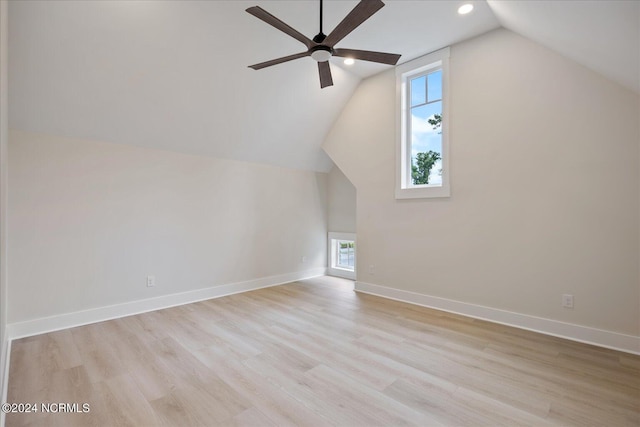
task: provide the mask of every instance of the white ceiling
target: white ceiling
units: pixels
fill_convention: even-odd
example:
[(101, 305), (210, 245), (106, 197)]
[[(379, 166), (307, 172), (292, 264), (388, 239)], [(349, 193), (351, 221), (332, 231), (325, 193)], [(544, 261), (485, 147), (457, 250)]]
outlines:
[[(309, 37), (318, 33), (318, 1), (68, 1), (48, 0), (40, 1), (12, 1), (9, 5), (9, 82), (10, 126), (17, 129), (279, 165), (324, 172), (332, 165), (320, 148), (326, 133), (361, 79), (390, 67), (361, 61), (348, 68), (337, 57), (331, 60), (335, 86), (320, 90), (316, 63), (308, 57), (258, 71), (250, 70), (248, 65), (306, 50), (303, 45), (243, 11), (250, 6), (259, 5)], [(339, 43), (338, 47), (401, 53), (400, 63), (482, 33), (503, 26), (550, 47), (637, 91), (640, 78), (638, 23), (640, 15), (639, 2), (560, 2), (474, 1), (475, 11), (462, 17), (455, 12), (462, 1), (421, 1), (385, 0), (386, 6)], [(329, 32), (358, 2), (354, 0), (325, 1), (324, 33)]]
[(639, 93), (640, 93), (640, 0), (578, 1), (509, 1), (487, 0), (490, 6), (502, 26), (550, 48), (561, 54), (582, 64)]

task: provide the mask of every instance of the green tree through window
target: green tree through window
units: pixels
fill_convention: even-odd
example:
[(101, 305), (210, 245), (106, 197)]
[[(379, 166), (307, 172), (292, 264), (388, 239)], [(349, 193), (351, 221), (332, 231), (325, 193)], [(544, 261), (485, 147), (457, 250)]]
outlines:
[(429, 184), (429, 177), (431, 170), (433, 166), (441, 157), (439, 153), (429, 150), (431, 151), (417, 153), (415, 160), (415, 164), (412, 165), (412, 176), (413, 184), (416, 185)]
[[(429, 176), (434, 165), (441, 157), (440, 153), (429, 150), (430, 151), (417, 153), (414, 161), (412, 165), (412, 180), (414, 185), (423, 185), (429, 183)], [(433, 118), (429, 118), (427, 121), (432, 126), (434, 130), (441, 127), (442, 119), (442, 115), (434, 114)]]

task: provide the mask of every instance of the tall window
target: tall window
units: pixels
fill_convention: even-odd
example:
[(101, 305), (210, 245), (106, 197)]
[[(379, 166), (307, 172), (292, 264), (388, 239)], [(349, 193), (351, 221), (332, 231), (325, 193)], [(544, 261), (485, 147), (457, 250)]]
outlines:
[(398, 91), (397, 175), (396, 198), (412, 198), (445, 197), (449, 196), (448, 101), (448, 65), (449, 49), (447, 48), (398, 66), (396, 70)]

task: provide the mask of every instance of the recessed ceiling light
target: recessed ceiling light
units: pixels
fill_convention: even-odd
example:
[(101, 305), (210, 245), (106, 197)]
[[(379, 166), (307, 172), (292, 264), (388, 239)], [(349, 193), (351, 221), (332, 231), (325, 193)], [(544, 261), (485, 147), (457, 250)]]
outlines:
[(353, 65), (355, 62), (353, 58), (347, 58), (344, 60), (344, 64), (347, 65)]
[(458, 13), (462, 15), (470, 13), (473, 9), (475, 7), (471, 4), (464, 4), (458, 8)]

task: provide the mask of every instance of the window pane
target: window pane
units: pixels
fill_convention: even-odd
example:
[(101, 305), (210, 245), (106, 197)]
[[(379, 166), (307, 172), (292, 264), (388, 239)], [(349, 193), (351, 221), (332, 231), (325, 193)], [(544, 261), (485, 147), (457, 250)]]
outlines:
[(411, 109), (411, 143), (412, 181), (412, 185), (442, 185), (442, 135), (441, 131), (442, 101), (439, 101), (417, 107)]
[(426, 76), (421, 76), (410, 81), (411, 87), (411, 107), (418, 105), (426, 103)]
[(353, 270), (355, 266), (355, 250), (353, 241), (344, 241), (340, 240), (336, 242), (338, 251), (337, 256), (337, 267)]
[(429, 73), (427, 77), (428, 98), (428, 102), (430, 102), (442, 99), (442, 70), (439, 70), (432, 73)]

